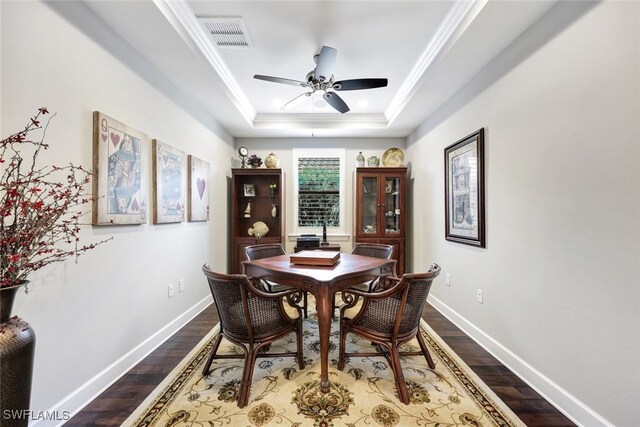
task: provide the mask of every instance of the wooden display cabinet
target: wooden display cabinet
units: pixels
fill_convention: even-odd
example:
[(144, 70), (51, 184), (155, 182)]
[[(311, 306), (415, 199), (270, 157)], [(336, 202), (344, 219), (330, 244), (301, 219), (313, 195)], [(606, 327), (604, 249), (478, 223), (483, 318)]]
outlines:
[[(256, 244), (279, 243), (284, 243), (285, 213), (285, 207), (284, 174), (281, 169), (257, 168), (233, 168), (232, 172), (231, 199), (231, 226), (232, 230), (231, 241), (231, 273), (242, 273), (242, 261), (246, 260), (244, 253), (244, 247)], [(248, 230), (258, 221), (264, 222), (269, 230), (267, 234), (260, 237), (250, 235)], [(247, 212), (247, 207), (250, 202), (251, 206)]]
[(393, 258), (397, 260), (397, 269), (396, 273), (400, 276), (406, 272), (406, 252), (407, 214), (406, 210), (407, 204), (406, 184), (407, 178), (407, 167), (377, 167), (379, 168), (367, 167), (363, 168), (356, 168), (355, 213), (355, 226), (354, 235), (355, 243), (375, 243), (386, 244), (394, 246)]

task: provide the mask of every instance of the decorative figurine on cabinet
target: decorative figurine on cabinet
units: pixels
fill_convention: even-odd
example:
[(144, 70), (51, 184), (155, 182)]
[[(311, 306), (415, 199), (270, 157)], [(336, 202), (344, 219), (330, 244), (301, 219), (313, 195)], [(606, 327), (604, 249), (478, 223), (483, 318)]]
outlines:
[(241, 168), (246, 168), (247, 162), (246, 164), (246, 159), (248, 155), (248, 150), (246, 147), (242, 146), (240, 148), (239, 146), (238, 153), (239, 154), (241, 161)]
[(270, 153), (266, 158), (264, 163), (265, 163), (266, 168), (277, 168), (279, 165), (279, 160), (277, 156), (273, 153)]
[(250, 236), (254, 236), (258, 238), (265, 236), (269, 232), (269, 228), (268, 227), (265, 223), (261, 221), (258, 221), (253, 224), (252, 228), (248, 228), (248, 233)]
[(262, 163), (262, 159), (255, 154), (253, 154), (248, 158), (247, 163), (253, 168), (257, 168), (261, 166), (263, 162)]

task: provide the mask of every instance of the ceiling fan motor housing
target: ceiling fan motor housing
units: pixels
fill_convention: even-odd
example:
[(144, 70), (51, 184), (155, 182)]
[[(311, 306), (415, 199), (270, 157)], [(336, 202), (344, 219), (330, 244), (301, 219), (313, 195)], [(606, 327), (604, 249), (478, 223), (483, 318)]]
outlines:
[(328, 89), (336, 88), (334, 86), (334, 75), (332, 75), (328, 81), (324, 80), (316, 79), (315, 70), (312, 70), (307, 74), (306, 79), (309, 84), (309, 87), (314, 91), (326, 91)]

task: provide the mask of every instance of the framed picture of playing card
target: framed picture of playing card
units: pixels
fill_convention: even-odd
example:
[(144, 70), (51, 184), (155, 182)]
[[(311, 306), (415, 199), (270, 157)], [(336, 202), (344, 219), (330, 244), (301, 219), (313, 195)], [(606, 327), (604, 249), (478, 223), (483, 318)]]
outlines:
[(148, 157), (147, 135), (135, 129), (96, 110), (93, 114), (93, 196), (92, 225), (111, 225), (142, 224), (147, 222), (147, 203), (148, 173), (149, 164)]
[(160, 141), (153, 139), (152, 142), (153, 154), (152, 158), (153, 180), (153, 200), (154, 204), (153, 223), (156, 224), (182, 222), (185, 218), (186, 205), (185, 200), (186, 161), (184, 152)]
[(192, 155), (188, 155), (188, 174), (187, 183), (188, 181), (187, 217), (188, 221), (192, 222), (209, 220), (209, 164), (206, 162)]

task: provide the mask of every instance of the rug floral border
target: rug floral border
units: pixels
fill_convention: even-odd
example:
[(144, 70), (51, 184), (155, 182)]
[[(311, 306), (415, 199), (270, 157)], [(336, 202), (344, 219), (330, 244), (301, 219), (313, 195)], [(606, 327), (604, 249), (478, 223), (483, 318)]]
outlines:
[[(492, 425), (501, 426), (523, 425), (516, 415), (510, 412), (509, 407), (502, 408), (497, 404), (500, 400), (482, 381), (447, 345), (440, 337), (436, 338), (430, 333), (431, 329), (426, 322), (421, 321), (421, 333), (430, 347), (437, 354), (440, 359), (459, 380), (476, 404), (487, 414)], [(149, 427), (153, 425), (157, 417), (162, 414), (164, 409), (169, 407), (177, 397), (182, 389), (212, 350), (213, 343), (220, 330), (217, 326), (201, 342), (207, 341), (204, 346), (198, 345), (194, 353), (187, 357), (189, 361), (183, 362), (166, 378), (176, 377), (167, 384), (160, 384), (156, 390), (161, 389), (160, 393), (154, 391), (139, 407), (129, 419), (133, 419), (135, 413), (142, 409), (141, 413), (135, 417), (135, 421), (131, 425), (138, 427)], [(469, 371), (462, 369), (459, 365), (464, 365)], [(474, 420), (469, 420), (471, 426)], [(176, 423), (181, 420), (172, 420)], [(478, 386), (479, 382), (483, 386)]]
[(477, 403), (492, 417), (494, 422), (500, 426), (506, 426), (513, 425), (509, 418), (495, 404), (494, 400), (489, 398), (481, 388), (477, 386), (474, 380), (468, 376), (466, 372), (460, 368), (458, 362), (453, 360), (445, 350), (425, 329), (423, 324), (421, 324), (421, 332), (430, 347), (436, 351), (440, 358), (449, 368), (460, 381), (471, 395), (475, 398)]
[[(208, 342), (186, 363), (173, 382), (164, 387), (159, 397), (154, 400), (152, 405), (148, 406), (148, 409), (141, 414), (133, 425), (137, 427), (144, 427), (151, 426), (157, 415), (161, 414), (164, 408), (169, 406), (176, 398), (186, 382), (190, 379), (193, 373), (200, 365), (205, 358), (209, 355), (212, 350), (214, 341), (219, 332), (218, 326), (204, 338)], [(156, 395), (155, 389), (150, 396), (151, 397)], [(146, 401), (139, 406), (146, 405)], [(172, 377), (173, 371), (168, 377)], [(179, 364), (176, 369), (180, 368)]]

